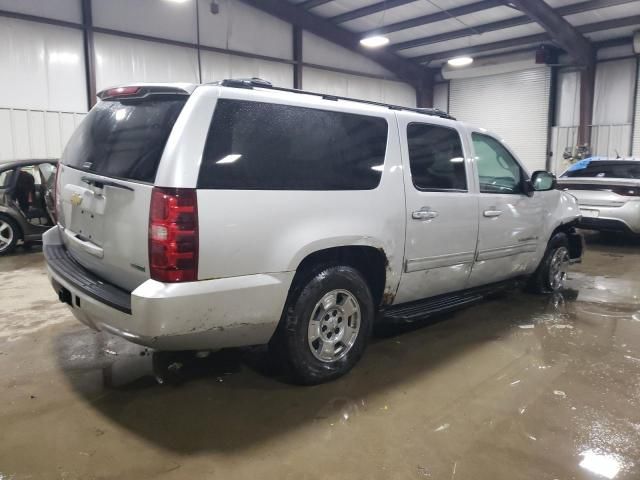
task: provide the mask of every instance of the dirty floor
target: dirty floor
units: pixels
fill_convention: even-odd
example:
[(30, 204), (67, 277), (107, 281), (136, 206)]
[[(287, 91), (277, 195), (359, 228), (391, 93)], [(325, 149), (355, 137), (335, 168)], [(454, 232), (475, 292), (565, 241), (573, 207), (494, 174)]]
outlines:
[(349, 376), (330, 384), (304, 388), (287, 385), (269, 366), (261, 349), (221, 352), (205, 358), (158, 355), (105, 334), (96, 334), (75, 321), (47, 284), (41, 252), (21, 253), (0, 260), (0, 479), (325, 479), (603, 479), (640, 479), (640, 242), (612, 241), (593, 236), (583, 264), (575, 267), (565, 292), (552, 298), (519, 293), (497, 298), (405, 331), (374, 340), (362, 361)]

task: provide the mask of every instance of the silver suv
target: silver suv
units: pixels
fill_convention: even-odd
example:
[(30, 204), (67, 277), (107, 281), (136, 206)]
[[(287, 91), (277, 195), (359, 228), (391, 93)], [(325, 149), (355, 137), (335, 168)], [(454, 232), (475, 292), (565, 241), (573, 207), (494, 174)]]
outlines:
[(550, 292), (562, 287), (567, 264), (581, 258), (582, 241), (572, 228), (580, 213), (574, 198), (555, 189), (555, 177), (541, 170), (530, 176), (507, 146), (487, 131), (464, 124), (439, 111), (407, 108), (279, 88), (255, 79), (225, 81), (209, 85), (137, 84), (106, 90), (69, 141), (61, 161), (56, 198), (58, 225), (45, 234), (44, 250), (53, 287), (81, 323), (160, 350), (214, 349), (269, 343), (295, 381), (308, 384), (330, 380), (347, 372), (361, 357), (375, 321), (410, 321), (475, 302), (505, 283), (524, 278), (535, 291)]

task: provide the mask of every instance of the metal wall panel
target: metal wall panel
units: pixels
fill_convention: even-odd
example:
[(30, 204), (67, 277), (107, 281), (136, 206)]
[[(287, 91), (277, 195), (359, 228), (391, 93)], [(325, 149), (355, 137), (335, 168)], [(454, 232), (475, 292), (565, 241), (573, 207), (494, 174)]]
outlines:
[(632, 99), (634, 94), (637, 63), (635, 58), (626, 58), (628, 59), (615, 60), (598, 63), (596, 70), (595, 89), (593, 115), (593, 125), (599, 125), (626, 124), (631, 123), (633, 112), (633, 103)]
[(628, 58), (597, 63), (596, 72), (592, 131), (591, 136), (592, 154), (602, 156), (627, 156), (631, 154), (632, 126), (631, 127), (634, 105), (633, 97), (635, 89), (637, 62), (635, 58)]
[(306, 67), (303, 70), (303, 89), (318, 92), (400, 105), (404, 106), (415, 107), (415, 90), (410, 86), (401, 82), (369, 78)]
[(265, 13), (236, 0), (218, 0), (219, 13), (214, 15), (210, 12), (210, 0), (200, 0), (199, 6), (200, 20), (200, 43), (203, 45), (234, 50), (285, 59), (292, 59), (292, 29), (291, 25)]
[(449, 108), (449, 83), (438, 83), (434, 85), (433, 106), (438, 109), (447, 112)]
[(71, 111), (84, 111), (87, 107), (82, 34), (78, 30), (0, 17), (0, 107)]
[[(636, 157), (640, 158), (640, 87), (636, 86), (636, 90), (635, 92), (636, 96), (634, 100), (635, 105), (633, 125), (633, 141), (632, 154)], [(638, 62), (637, 79), (637, 83), (640, 84), (640, 62)]]
[(227, 78), (243, 78), (258, 77), (269, 81), (275, 85), (280, 87), (293, 88), (293, 65), (281, 63), (261, 60), (226, 54), (203, 51), (201, 54), (202, 76), (203, 82), (210, 82), (220, 80)]
[(198, 67), (196, 50), (191, 48), (173, 46), (103, 34), (95, 34), (96, 70), (96, 82), (98, 91), (108, 87), (130, 82), (198, 82)]
[(183, 2), (150, 0), (92, 0), (93, 24), (97, 26), (117, 30), (192, 43), (196, 43), (196, 15), (195, 0), (187, 0)]
[(303, 34), (303, 60), (307, 63), (326, 66), (376, 75), (393, 77), (393, 74), (376, 63), (363, 56), (338, 46), (335, 44), (305, 31)]
[(549, 132), (548, 123), (551, 75), (548, 66), (533, 69), (474, 78), (450, 80), (450, 113), (458, 119), (487, 129), (502, 137), (515, 152), (527, 168), (531, 171), (545, 168), (547, 157), (547, 143)]
[(73, 22), (80, 23), (82, 19), (80, 0), (0, 0), (0, 10), (5, 10), (20, 13)]
[(557, 96), (556, 99), (555, 126), (564, 127), (571, 127), (579, 125), (580, 99), (580, 71), (570, 70), (572, 71), (560, 71), (557, 77), (556, 92)]
[(55, 112), (39, 110), (31, 110), (0, 108), (0, 161), (35, 158), (59, 158), (69, 138), (86, 114), (69, 112)]

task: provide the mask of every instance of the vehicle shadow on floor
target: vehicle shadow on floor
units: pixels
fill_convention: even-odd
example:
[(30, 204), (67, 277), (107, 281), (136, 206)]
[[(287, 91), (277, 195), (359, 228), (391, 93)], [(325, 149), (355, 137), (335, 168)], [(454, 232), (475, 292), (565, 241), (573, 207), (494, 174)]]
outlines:
[(621, 250), (620, 254), (627, 249), (633, 252), (638, 252), (638, 248), (640, 247), (640, 235), (634, 235), (618, 232), (600, 232), (585, 230), (580, 231), (583, 235), (588, 249), (592, 249), (600, 251), (612, 250)]
[[(229, 350), (212, 354), (204, 359), (186, 353), (157, 355), (112, 336), (92, 332), (80, 326), (55, 338), (56, 355), (59, 365), (76, 392), (111, 421), (163, 448), (182, 453), (205, 451), (241, 451), (319, 421), (328, 427), (372, 408), (372, 400), (393, 389), (401, 389), (423, 380), (425, 375), (460, 360), (465, 354), (499, 340), (518, 324), (532, 322), (535, 317), (554, 311), (548, 297), (515, 293), (484, 302), (458, 312), (424, 321), (415, 326), (399, 328), (384, 338), (374, 338), (360, 363), (346, 376), (334, 382), (311, 387), (292, 386), (282, 379), (262, 348)], [(167, 384), (178, 371), (181, 382)]]

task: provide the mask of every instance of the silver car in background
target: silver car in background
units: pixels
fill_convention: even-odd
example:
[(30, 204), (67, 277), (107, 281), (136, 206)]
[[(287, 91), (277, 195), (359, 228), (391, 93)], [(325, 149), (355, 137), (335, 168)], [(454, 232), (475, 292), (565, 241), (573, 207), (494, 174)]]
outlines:
[(591, 230), (620, 232), (640, 235), (640, 159), (618, 159), (590, 158), (576, 163), (563, 173), (558, 181), (558, 188), (576, 197), (579, 204), (582, 216), (579, 226)]

